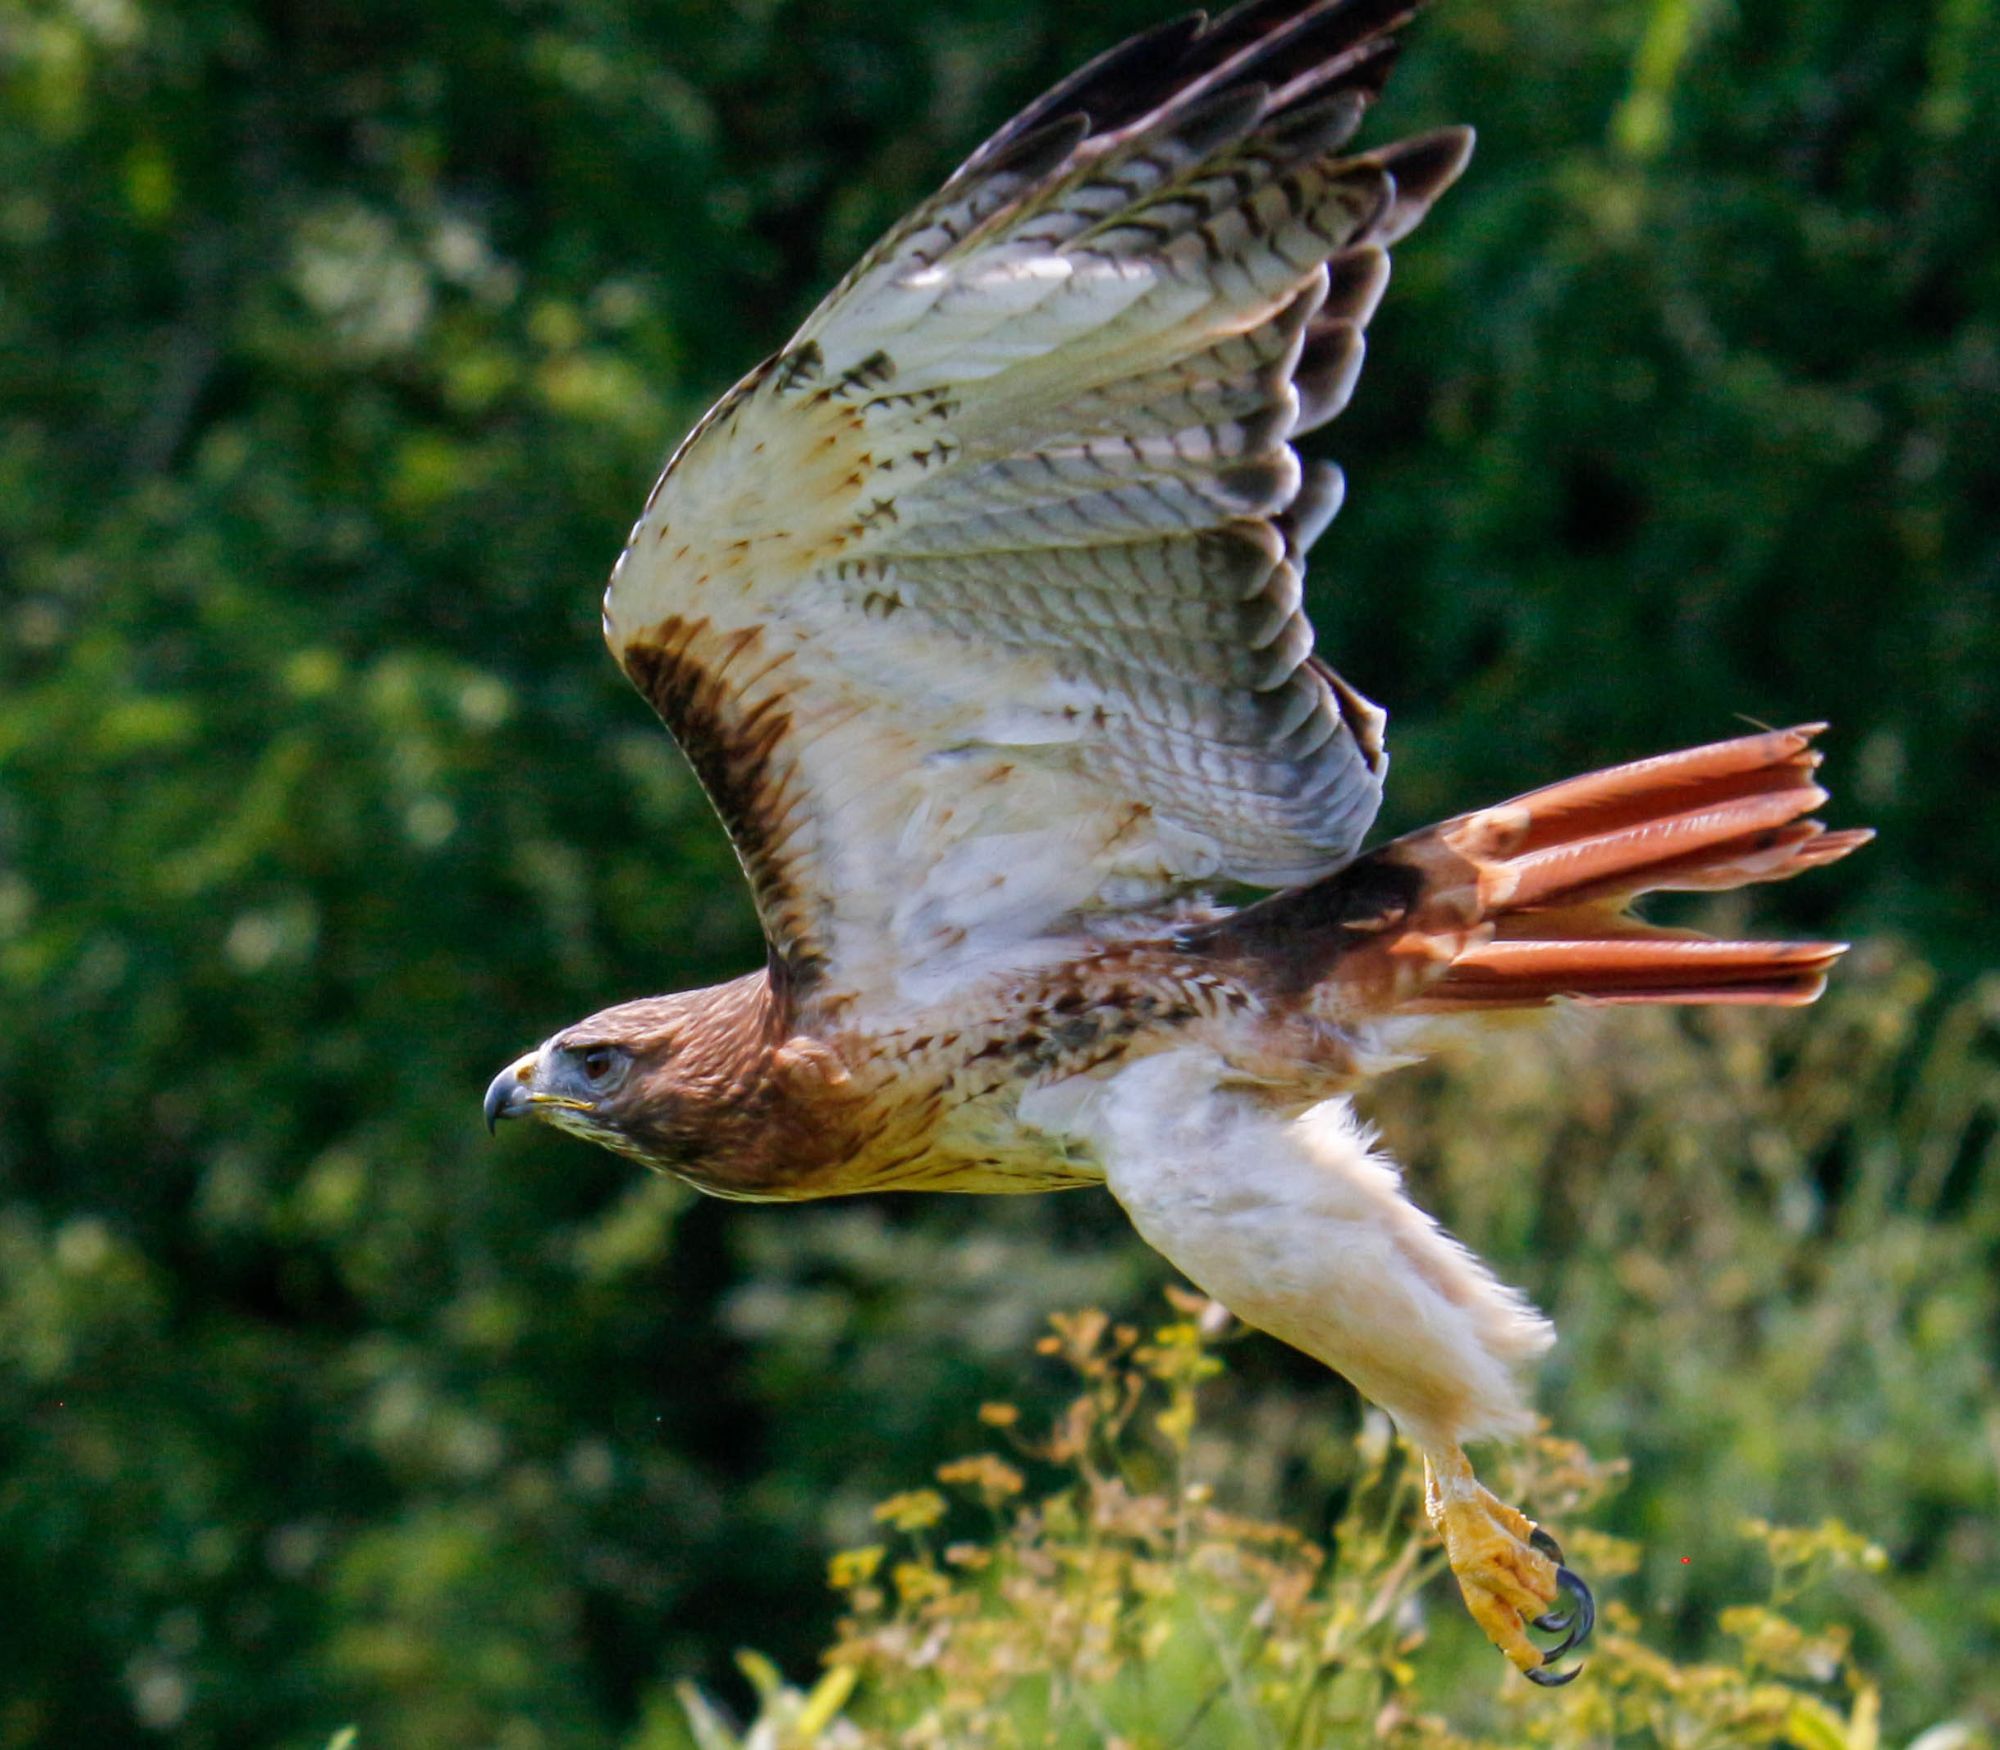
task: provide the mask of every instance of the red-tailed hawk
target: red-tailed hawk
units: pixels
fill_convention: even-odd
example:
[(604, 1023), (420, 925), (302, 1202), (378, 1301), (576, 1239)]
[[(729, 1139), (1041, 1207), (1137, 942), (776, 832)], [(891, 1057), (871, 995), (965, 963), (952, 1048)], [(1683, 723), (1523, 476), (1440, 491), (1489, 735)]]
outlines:
[[(604, 606), (609, 646), (683, 748), (733, 838), (769, 939), (767, 967), (716, 988), (626, 1003), (561, 1030), (493, 1081), (488, 1119), (532, 1114), (724, 1197), (784, 1201), (901, 1187), (1002, 1193), (1103, 1182), (1154, 1246), (1238, 1315), (1336, 1368), (1389, 1412), (1426, 1459), (1430, 1510), (1472, 1612), (1503, 1653), (1536, 1682), (1590, 1630), (1590, 1597), (1546, 1532), (1478, 1485), (1460, 1447), (1529, 1425), (1520, 1369), (1553, 1341), (1550, 1325), (1413, 1205), (1351, 1115), (1344, 1094), (1442, 1020), (1552, 1001), (1803, 1004), (1818, 995), (1838, 945), (1711, 941), (1633, 920), (1637, 895), (1780, 879), (1846, 854), (1869, 835), (1821, 828), (1813, 727), (1760, 734), (1572, 779), (1359, 854), (1385, 774), (1384, 715), (1314, 655), (1300, 577), (1343, 492), (1339, 471), (1292, 448), (1346, 404), (1396, 244), (1462, 170), (1472, 137), (1460, 128), (1348, 153), (1417, 0), (1254, 0), (1221, 18), (1171, 22), (1103, 55), (1006, 125), (860, 262), (785, 348), (730, 391), (668, 462), (615, 569)], [(1275, 891), (1235, 911), (1207, 897), (1228, 883)]]

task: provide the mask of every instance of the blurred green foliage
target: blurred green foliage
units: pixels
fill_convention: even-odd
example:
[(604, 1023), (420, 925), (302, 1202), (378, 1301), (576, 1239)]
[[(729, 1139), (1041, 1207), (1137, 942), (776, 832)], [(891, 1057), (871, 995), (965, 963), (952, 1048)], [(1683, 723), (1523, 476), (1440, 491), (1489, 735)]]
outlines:
[[(1161, 7), (1138, 0), (508, 0), (393, 7), (382, 0), (0, 0), (0, 1573), (0, 1746), (318, 1744), (351, 1720), (365, 1748), (617, 1744), (686, 1678), (724, 1684), (739, 1643), (799, 1668), (830, 1635), (824, 1552), (865, 1534), (870, 1504), (958, 1448), (979, 1401), (1021, 1392), (1019, 1355), (1050, 1306), (1142, 1307), (1159, 1272), (1101, 1198), (727, 1211), (549, 1135), (487, 1143), (476, 1104), (491, 1071), (557, 1024), (608, 1001), (742, 970), (757, 944), (736, 868), (676, 756), (597, 646), (595, 594), (666, 444), (1011, 105)], [(1519, 1035), (1474, 1066), (1387, 1084), (1381, 1103), (1426, 1195), (1562, 1321), (1544, 1400), (1563, 1428), (1635, 1463), (1609, 1527), (1640, 1542), (1647, 1632), (1692, 1652), (1740, 1580), (1735, 1521), (1845, 1515), (1891, 1555), (1851, 1601), (1894, 1730), (1996, 1698), (1994, 1290), (2000, 1274), (1993, 955), (2000, 815), (1982, 805), (2000, 740), (2000, 78), (1991, 1), (1453, 0), (1423, 22), (1370, 137), (1471, 119), (1481, 158), (1400, 259), (1358, 405), (1327, 435), (1356, 489), (1313, 580), (1325, 649), (1396, 713), (1396, 825), (1757, 718), (1834, 717), (1838, 818), (1885, 829), (1866, 857), (1757, 902), (1758, 918), (1912, 937), (1958, 997), (1928, 995), (1908, 960), (1848, 977), (1834, 1007), (1789, 1023), (1722, 1017)], [(1337, 1483), (1351, 1399), (1264, 1345), (1235, 1369), (1243, 1503), (1310, 1517)]]

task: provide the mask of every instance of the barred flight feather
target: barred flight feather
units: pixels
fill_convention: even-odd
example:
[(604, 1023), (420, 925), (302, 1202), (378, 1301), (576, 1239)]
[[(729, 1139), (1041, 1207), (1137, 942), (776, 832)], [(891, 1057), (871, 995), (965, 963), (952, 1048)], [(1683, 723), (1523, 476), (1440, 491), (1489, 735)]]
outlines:
[[(800, 990), (846, 1004), (895, 1001), (902, 986), (968, 955), (1023, 953), (1059, 919), (1171, 897), (1218, 877), (1273, 886), (1325, 874), (1352, 857), (1376, 809), (1382, 772), (1381, 714), (1314, 657), (1299, 573), (1343, 495), (1338, 469), (1300, 462), (1291, 443), (1347, 405), (1388, 274), (1387, 253), (1463, 166), (1470, 136), (1458, 130), (1342, 157), (1393, 61), (1405, 0), (1255, 0), (1217, 21), (1181, 20), (1111, 52), (1006, 125), (844, 279), (783, 353), (736, 388), (670, 461), (607, 592), (606, 636), (673, 727), (694, 721), (668, 683), (699, 691), (705, 775), (753, 769), (788, 798), (783, 833), (759, 827), (741, 783), (712, 784)], [(770, 677), (738, 698), (721, 677), (735, 636), (754, 631)], [(1105, 822), (1096, 832), (1047, 833), (1055, 818)], [(886, 897), (879, 871), (895, 862), (908, 892)], [(1044, 864), (1027, 880), (1019, 852), (1032, 839)], [(996, 897), (978, 918), (969, 897), (983, 882)], [(754, 730), (756, 761), (725, 757)]]

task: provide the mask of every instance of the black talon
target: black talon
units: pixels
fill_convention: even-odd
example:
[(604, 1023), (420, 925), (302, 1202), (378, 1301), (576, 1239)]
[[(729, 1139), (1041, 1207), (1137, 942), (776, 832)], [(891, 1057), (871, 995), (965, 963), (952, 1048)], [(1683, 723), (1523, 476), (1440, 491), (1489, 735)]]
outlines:
[(1542, 1527), (1536, 1526), (1530, 1534), (1529, 1546), (1556, 1564), (1559, 1593), (1568, 1595), (1571, 1602), (1566, 1605), (1558, 1604), (1530, 1623), (1538, 1631), (1554, 1633), (1570, 1630), (1573, 1637), (1564, 1646), (1575, 1644), (1588, 1636), (1594, 1623), (1594, 1603), (1588, 1587), (1574, 1572), (1566, 1567), (1564, 1554), (1558, 1541)]
[(1571, 1603), (1568, 1611), (1554, 1610), (1537, 1619), (1534, 1626), (1550, 1632), (1560, 1629), (1567, 1631), (1559, 1642), (1543, 1650), (1544, 1662), (1550, 1663), (1586, 1641), (1593, 1631), (1595, 1619), (1594, 1599), (1587, 1585), (1572, 1570), (1559, 1566), (1557, 1576), (1558, 1591), (1569, 1596)]
[(1523, 1675), (1540, 1687), (1560, 1687), (1574, 1680), (1582, 1668), (1581, 1663), (1559, 1673), (1550, 1670), (1555, 1661), (1589, 1639), (1595, 1624), (1595, 1605), (1590, 1589), (1576, 1573), (1565, 1565), (1563, 1551), (1556, 1539), (1541, 1526), (1534, 1526), (1528, 1540), (1530, 1547), (1556, 1564), (1557, 1601), (1550, 1610), (1531, 1620), (1530, 1627), (1545, 1633), (1559, 1633), (1563, 1638), (1541, 1651), (1543, 1664)]
[(1575, 1599), (1576, 1626), (1571, 1630), (1566, 1646), (1581, 1645), (1593, 1632), (1595, 1621), (1594, 1598), (1587, 1584), (1572, 1571), (1566, 1568), (1559, 1568), (1558, 1585), (1570, 1591)]

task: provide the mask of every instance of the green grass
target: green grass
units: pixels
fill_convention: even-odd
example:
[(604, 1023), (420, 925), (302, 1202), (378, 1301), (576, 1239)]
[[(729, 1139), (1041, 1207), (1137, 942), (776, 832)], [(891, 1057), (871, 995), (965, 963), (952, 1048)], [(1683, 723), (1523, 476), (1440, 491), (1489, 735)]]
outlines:
[[(1710, 1657), (1677, 1659), (1650, 1644), (1639, 1612), (1612, 1596), (1582, 1679), (1559, 1691), (1535, 1691), (1507, 1673), (1497, 1656), (1431, 1630), (1454, 1611), (1440, 1557), (1421, 1520), (1414, 1469), (1380, 1416), (1370, 1416), (1349, 1449), (1342, 1509), (1326, 1542), (1229, 1511), (1196, 1472), (1197, 1385), (1221, 1370), (1211, 1339), (1229, 1323), (1213, 1306), (1176, 1294), (1174, 1320), (1146, 1336), (1093, 1310), (1058, 1318), (1046, 1346), (1076, 1373), (1080, 1392), (1051, 1428), (1026, 1438), (1009, 1406), (988, 1407), (1007, 1447), (940, 1468), (937, 1482), (882, 1503), (883, 1540), (836, 1556), (831, 1577), (848, 1607), (818, 1682), (796, 1689), (754, 1654), (743, 1661), (759, 1710), (746, 1729), (691, 1686), (680, 1690), (678, 1719), (662, 1710), (640, 1744), (718, 1750), (905, 1746), (1299, 1750), (1364, 1742), (1426, 1750), (1498, 1750), (1505, 1745), (1796, 1746), (1798, 1750), (1875, 1750), (1882, 1742), (1882, 1682), (1854, 1652), (1852, 1631), (1827, 1607), (1842, 1578), (1882, 1574), (1886, 1552), (1836, 1519), (1802, 1531), (1747, 1520), (1731, 1530), (1762, 1575), (1755, 1592), (1718, 1614)], [(1578, 1445), (1544, 1436), (1504, 1468), (1504, 1489), (1574, 1523), (1617, 1489), (1626, 1467), (1596, 1462)], [(1570, 1534), (1572, 1558), (1602, 1583), (1633, 1574), (1641, 1563), (1632, 1543), (1585, 1529)], [(1426, 1675), (1438, 1664), (1493, 1698), (1488, 1721), (1469, 1727), (1430, 1703)], [(1939, 1721), (1919, 1741), (1930, 1750), (1989, 1742), (1966, 1721)], [(1029, 1493), (1022, 1463), (1054, 1470), (1054, 1486)]]

